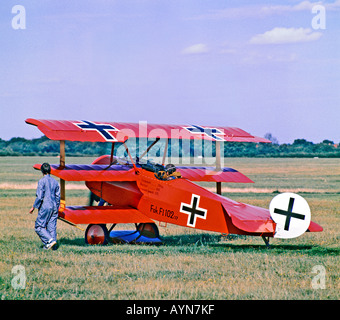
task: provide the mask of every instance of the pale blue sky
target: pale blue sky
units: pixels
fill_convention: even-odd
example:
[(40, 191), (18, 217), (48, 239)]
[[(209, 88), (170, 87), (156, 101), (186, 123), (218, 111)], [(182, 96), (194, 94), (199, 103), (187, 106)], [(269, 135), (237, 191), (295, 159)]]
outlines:
[[(24, 123), (25, 118), (86, 120), (133, 122), (168, 123), (237, 126), (259, 137), (270, 131), (282, 143), (291, 143), (297, 138), (303, 138), (316, 143), (328, 138), (340, 143), (340, 1), (281, 1), (155, 0), (94, 0), (90, 1), (60, 0), (8, 0), (0, 2), (0, 116), (2, 120), (0, 138), (7, 139), (17, 136), (29, 138), (41, 136), (40, 130)], [(12, 7), (18, 3), (26, 8), (26, 30), (12, 29)], [(322, 4), (326, 11), (326, 29), (313, 29), (312, 20), (317, 14), (311, 11), (316, 4)]]

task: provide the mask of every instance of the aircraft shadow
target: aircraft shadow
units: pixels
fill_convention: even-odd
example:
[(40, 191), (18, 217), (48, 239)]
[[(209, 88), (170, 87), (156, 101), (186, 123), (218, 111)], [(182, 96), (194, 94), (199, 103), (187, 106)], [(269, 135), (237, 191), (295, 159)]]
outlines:
[(329, 248), (321, 246), (306, 244), (281, 244), (276, 242), (272, 243), (267, 247), (260, 237), (257, 238), (259, 243), (249, 244), (232, 243), (232, 241), (249, 239), (249, 236), (239, 235), (234, 235), (230, 234), (223, 238), (219, 235), (205, 234), (187, 235), (168, 236), (162, 237), (165, 246), (205, 246), (218, 249), (218, 248), (223, 249), (230, 250), (234, 252), (252, 252), (256, 251), (265, 252), (273, 252), (274, 254), (278, 254), (292, 252), (301, 252), (302, 254), (315, 255), (340, 255), (340, 248)]
[(197, 245), (210, 245), (212, 244), (220, 241), (221, 237), (220, 235), (204, 234), (189, 234), (191, 235), (181, 234), (183, 235), (169, 236), (162, 236), (161, 238), (165, 246), (184, 246), (189, 245), (191, 246), (196, 244)]
[(340, 255), (340, 248), (329, 248), (320, 246), (304, 244), (270, 244), (269, 248), (265, 246), (265, 244), (237, 244), (219, 243), (216, 244), (210, 244), (210, 246), (215, 247), (222, 247), (231, 250), (235, 252), (247, 252), (262, 251), (271, 252), (275, 254), (279, 254), (291, 252), (291, 253), (296, 252), (300, 252), (301, 254), (316, 255), (320, 256), (331, 255)]
[[(238, 239), (242, 240), (247, 239), (247, 236), (237, 235), (228, 235), (222, 239), (220, 235), (206, 234), (189, 234), (191, 235), (181, 234), (183, 235), (167, 236), (161, 237), (162, 241), (162, 244), (145, 244), (139, 243), (138, 246), (152, 246), (181, 247), (205, 246), (213, 248), (229, 250), (235, 252), (252, 252), (257, 251), (262, 252), (272, 252), (276, 254), (299, 251), (311, 255), (340, 255), (340, 248), (329, 248), (320, 246), (305, 244), (280, 244), (276, 243), (270, 244), (269, 248), (263, 243), (261, 243), (262, 239), (258, 237), (259, 243), (257, 244), (245, 244), (231, 243)], [(85, 243), (84, 238), (76, 238), (72, 239), (66, 238), (62, 238), (58, 240), (59, 246), (67, 246), (90, 247)], [(130, 245), (137, 245), (135, 244), (127, 244)], [(113, 244), (110, 243), (109, 246)]]

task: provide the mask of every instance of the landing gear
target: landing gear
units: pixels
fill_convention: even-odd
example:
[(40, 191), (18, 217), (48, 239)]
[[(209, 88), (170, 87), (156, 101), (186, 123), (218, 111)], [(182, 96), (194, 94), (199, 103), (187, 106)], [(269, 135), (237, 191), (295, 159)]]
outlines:
[(85, 232), (85, 240), (86, 244), (95, 245), (99, 244), (100, 245), (105, 245), (108, 243), (109, 237), (109, 233), (107, 228), (105, 224), (90, 224), (87, 228)]
[(269, 249), (270, 247), (269, 241), (269, 237), (262, 236), (262, 238), (265, 243), (267, 248)]
[(139, 232), (141, 236), (144, 236), (150, 238), (158, 238), (159, 236), (159, 231), (157, 225), (154, 223), (140, 223), (137, 227), (137, 231)]
[(120, 231), (114, 232), (117, 234), (110, 237), (111, 230), (117, 225), (113, 224), (109, 230), (107, 228), (105, 224), (90, 224), (87, 228), (85, 232), (85, 240), (86, 244), (93, 245), (105, 245), (109, 243), (134, 243), (143, 236), (150, 239), (150, 241), (156, 241), (153, 239), (157, 239), (160, 243), (159, 236), (159, 231), (157, 225), (154, 223), (140, 223), (139, 225), (135, 224), (136, 230), (132, 232), (126, 231)]

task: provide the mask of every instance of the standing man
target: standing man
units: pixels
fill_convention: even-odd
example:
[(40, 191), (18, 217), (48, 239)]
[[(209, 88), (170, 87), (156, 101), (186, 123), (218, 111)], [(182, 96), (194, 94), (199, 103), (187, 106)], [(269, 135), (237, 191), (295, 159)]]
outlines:
[(32, 214), (35, 208), (38, 209), (38, 215), (35, 224), (35, 230), (40, 238), (44, 245), (44, 249), (51, 249), (56, 243), (56, 230), (58, 214), (58, 211), (60, 203), (60, 189), (58, 184), (56, 180), (50, 177), (51, 169), (49, 163), (42, 163), (41, 170), (44, 177), (39, 180), (36, 194), (36, 198), (34, 204), (28, 213)]

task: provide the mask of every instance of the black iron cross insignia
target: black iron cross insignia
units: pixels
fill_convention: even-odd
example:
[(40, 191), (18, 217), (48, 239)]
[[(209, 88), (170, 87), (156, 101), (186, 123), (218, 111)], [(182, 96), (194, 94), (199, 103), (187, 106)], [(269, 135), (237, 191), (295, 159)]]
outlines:
[(200, 196), (198, 195), (192, 194), (191, 202), (192, 203), (188, 204), (182, 202), (180, 208), (180, 212), (187, 214), (188, 214), (188, 220), (187, 225), (191, 227), (195, 227), (197, 217), (201, 218), (202, 219), (206, 219), (207, 213), (207, 209), (200, 208), (199, 206)]
[(217, 135), (224, 135), (224, 132), (216, 128), (205, 128), (201, 126), (195, 125), (190, 126), (192, 127), (182, 127), (185, 129), (189, 131), (194, 134), (203, 134), (211, 138), (212, 140), (217, 141), (226, 141), (221, 137)]
[(113, 126), (109, 124), (94, 124), (96, 123), (90, 121), (82, 120), (82, 123), (74, 123), (76, 126), (82, 129), (89, 130), (97, 131), (98, 133), (102, 135), (103, 138), (107, 141), (111, 141), (113, 142), (118, 140), (108, 131), (119, 131), (118, 129)]

